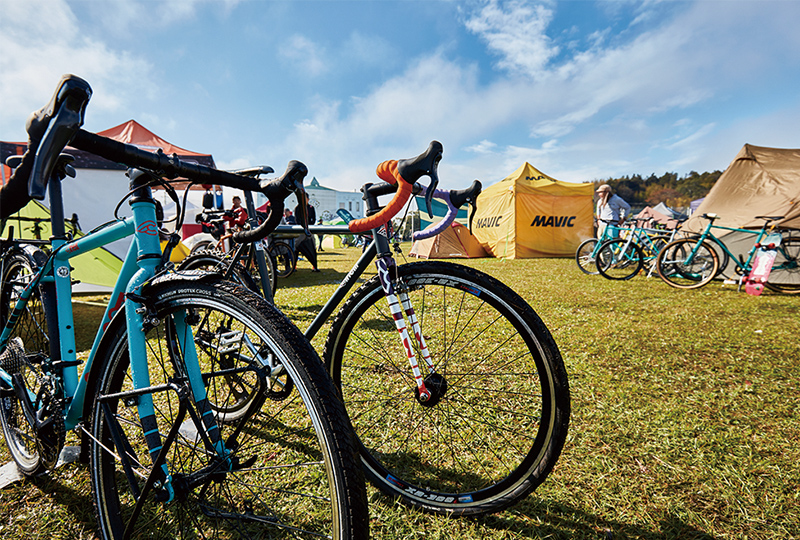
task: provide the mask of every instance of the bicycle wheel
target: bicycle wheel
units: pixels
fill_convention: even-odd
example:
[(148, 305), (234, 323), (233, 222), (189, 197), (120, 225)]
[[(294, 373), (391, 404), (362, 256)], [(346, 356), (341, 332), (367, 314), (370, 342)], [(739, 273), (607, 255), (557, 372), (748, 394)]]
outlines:
[(641, 249), (636, 243), (623, 239), (613, 239), (603, 243), (598, 249), (597, 256), (595, 260), (596, 267), (601, 275), (610, 280), (628, 280), (637, 274), (643, 268), (644, 257)]
[(783, 238), (780, 246), (778, 249), (774, 263), (765, 286), (777, 292), (785, 294), (800, 294), (800, 237), (787, 237)]
[(575, 258), (577, 264), (581, 271), (590, 275), (594, 275), (598, 273), (596, 269), (595, 260), (595, 249), (599, 240), (591, 238), (582, 242), (576, 251)]
[[(173, 277), (154, 284), (144, 293), (150, 301), (146, 333), (150, 387), (180, 388), (151, 393), (156, 415), (140, 420), (134, 397), (123, 393), (133, 389), (124, 319), (116, 318), (99, 350), (97, 360), (103, 363), (92, 412), (91, 471), (99, 527), (104, 538), (120, 538), (134, 515), (137, 498), (130, 492), (143, 489), (153, 466), (144, 438), (160, 436), (171, 476), (168, 482), (162, 474), (149, 494), (141, 493), (142, 508), (130, 528), (131, 538), (349, 538), (368, 538), (368, 513), (365, 490), (348, 419), (334, 387), (310, 344), (286, 318), (260, 297), (235, 284), (206, 277), (204, 281), (179, 282)], [(190, 343), (193, 335), (210, 410), (233, 409), (244, 393), (257, 394), (257, 399), (247, 396), (248, 411), (234, 420), (209, 413), (203, 400), (196, 402), (186, 387), (186, 370), (179, 343)], [(222, 440), (229, 453), (226, 461), (203, 441)], [(196, 417), (180, 415), (181, 393)], [(235, 392), (225, 374), (235, 373), (241, 383)], [(119, 456), (125, 456), (132, 465), (126, 470)], [(168, 485), (175, 491), (170, 501)], [(170, 445), (169, 432), (176, 434)]]
[[(728, 253), (724, 247), (722, 241), (712, 236), (707, 236), (704, 242), (714, 251), (719, 262), (717, 271), (714, 277), (717, 277), (723, 274), (727, 268), (730, 260)], [(695, 241), (700, 238), (701, 234), (689, 234), (688, 238)], [(738, 264), (736, 264), (734, 269), (736, 273), (740, 275)]]
[[(38, 435), (26, 419), (22, 405), (12, 389), (1, 389), (0, 417), (7, 446), (12, 457), (24, 474), (33, 476), (55, 466), (64, 441), (63, 417), (59, 408), (54, 409), (56, 392), (51, 379), (45, 379), (41, 369), (41, 363), (50, 356), (48, 324), (40, 287), (36, 287), (32, 293), (13, 329), (5, 349), (0, 356), (0, 365), (12, 376), (20, 374), (30, 394), (36, 396), (41, 421), (50, 416), (50, 429)], [(0, 290), (0, 322), (4, 327), (23, 290), (31, 281), (38, 268), (35, 256), (45, 257), (41, 251), (32, 247), (11, 252), (4, 257), (2, 283)]]
[[(197, 270), (216, 271), (223, 273), (227, 270), (227, 266), (232, 261), (225, 254), (217, 250), (207, 250), (192, 254), (182, 260), (178, 267), (178, 271), (189, 270)], [(257, 268), (248, 270), (239, 262), (231, 275), (230, 280), (238, 283), (257, 294), (262, 294), (260, 277)], [(265, 257), (271, 290), (275, 291), (277, 284), (277, 278), (273, 258)]]
[(197, 243), (193, 246), (190, 252), (190, 255), (206, 251), (214, 250), (214, 244), (216, 243), (209, 240), (205, 240)]
[[(685, 238), (668, 243), (660, 252), (656, 261), (656, 270), (660, 278), (673, 287), (684, 289), (692, 289), (702, 287), (713, 279), (717, 274), (719, 263), (715, 250), (708, 244), (704, 242), (698, 246), (696, 240)], [(695, 254), (691, 256), (693, 249)]]
[(442, 262), (427, 261), (398, 266), (398, 287), (406, 288), (437, 371), (426, 377), (426, 384), (436, 395), (425, 403), (421, 402), (410, 366), (377, 275), (365, 283), (347, 300), (333, 322), (324, 350), (324, 360), (340, 390), (359, 439), (362, 463), (369, 480), (386, 493), (411, 506), (434, 512), (461, 515), (489, 513), (513, 504), (543, 482), (558, 459), (567, 434), (570, 410), (568, 380), (559, 350), (543, 322), (522, 298), (496, 279), (468, 267)]
[(286, 242), (279, 241), (275, 241), (270, 244), (268, 252), (273, 261), (277, 276), (281, 278), (285, 278), (291, 275), (294, 271), (296, 263), (294, 254), (291, 248)]

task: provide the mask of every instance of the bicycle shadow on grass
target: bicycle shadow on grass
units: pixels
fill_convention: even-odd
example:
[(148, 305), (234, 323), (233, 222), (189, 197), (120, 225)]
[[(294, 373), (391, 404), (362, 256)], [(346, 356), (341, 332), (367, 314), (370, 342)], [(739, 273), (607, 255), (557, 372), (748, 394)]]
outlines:
[(688, 524), (677, 516), (669, 514), (651, 527), (607, 519), (555, 500), (537, 499), (532, 495), (500, 514), (472, 518), (477, 522), (497, 531), (507, 530), (512, 533), (514, 538), (549, 538), (560, 539), (601, 538), (605, 540), (625, 540), (630, 539), (653, 540), (716, 540), (715, 536), (711, 535)]
[[(80, 464), (69, 464), (56, 472), (35, 477), (29, 477), (18, 483), (14, 489), (23, 490), (37, 490), (41, 496), (49, 498), (53, 506), (63, 509), (65, 513), (70, 515), (78, 526), (87, 531), (96, 531), (96, 523), (91, 495), (91, 490), (87, 466)], [(76, 477), (85, 475), (85, 489), (80, 489), (70, 484), (66, 477)], [(38, 506), (47, 507), (45, 502), (34, 502)]]

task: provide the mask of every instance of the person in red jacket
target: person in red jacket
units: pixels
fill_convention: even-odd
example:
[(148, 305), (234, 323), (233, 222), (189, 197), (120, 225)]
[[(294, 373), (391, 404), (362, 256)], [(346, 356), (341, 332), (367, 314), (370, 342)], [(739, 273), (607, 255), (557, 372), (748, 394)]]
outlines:
[(232, 199), (232, 208), (224, 213), (223, 219), (229, 224), (230, 229), (240, 230), (244, 225), (248, 218), (247, 210), (242, 206), (240, 197), (234, 196)]

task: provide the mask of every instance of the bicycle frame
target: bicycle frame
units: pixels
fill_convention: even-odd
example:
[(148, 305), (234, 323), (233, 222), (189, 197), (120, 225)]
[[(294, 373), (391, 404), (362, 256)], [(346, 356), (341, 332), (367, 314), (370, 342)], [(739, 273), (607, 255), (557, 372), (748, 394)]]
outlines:
[[(711, 238), (715, 244), (722, 248), (731, 259), (738, 261), (741, 266), (743, 275), (749, 274), (751, 268), (751, 264), (756, 250), (756, 246), (763, 238), (766, 233), (767, 227), (767, 223), (762, 227), (760, 231), (722, 226), (718, 225), (714, 225), (712, 219), (708, 224), (704, 230), (697, 239), (695, 245), (689, 254), (686, 260), (691, 262), (702, 244), (707, 238)], [(717, 238), (711, 231), (712, 228), (736, 232), (740, 232), (758, 236), (749, 252), (746, 260), (733, 254), (722, 241)]]
[[(57, 177), (50, 180), (50, 197), (52, 216), (53, 237), (51, 254), (46, 263), (24, 289), (0, 335), (0, 350), (4, 350), (15, 323), (37, 285), (53, 282), (55, 286), (55, 297), (45, 310), (50, 314), (55, 307), (57, 333), (50, 331), (51, 357), (46, 370), (62, 375), (62, 390), (69, 404), (65, 412), (65, 429), (74, 429), (85, 418), (87, 390), (96, 379), (91, 375), (95, 369), (96, 355), (103, 336), (112, 319), (124, 305), (127, 329), (128, 349), (135, 392), (138, 397), (138, 411), (144, 426), (147, 418), (155, 416), (152, 393), (160, 389), (150, 389), (146, 339), (142, 330), (146, 310), (140, 302), (143, 298), (139, 295), (140, 288), (156, 274), (162, 258), (154, 201), (149, 187), (144, 184), (146, 174), (135, 171), (130, 175), (134, 194), (131, 200), (133, 218), (124, 218), (104, 228), (91, 232), (76, 240), (70, 240), (64, 233), (60, 181)], [(132, 241), (80, 378), (79, 378), (73, 319), (71, 282), (69, 260), (74, 257), (133, 234)], [(205, 400), (205, 390), (189, 328), (182, 328), (186, 323), (177, 316), (175, 322), (180, 334), (190, 336), (181, 343), (190, 382), (196, 401)], [(155, 464), (161, 446), (159, 441), (148, 440), (151, 455)], [(13, 388), (11, 375), (0, 367), (0, 379)], [(219, 442), (215, 449), (223, 455), (226, 451)], [(166, 465), (161, 465), (166, 478), (170, 478)], [(172, 498), (172, 485), (166, 484)]]

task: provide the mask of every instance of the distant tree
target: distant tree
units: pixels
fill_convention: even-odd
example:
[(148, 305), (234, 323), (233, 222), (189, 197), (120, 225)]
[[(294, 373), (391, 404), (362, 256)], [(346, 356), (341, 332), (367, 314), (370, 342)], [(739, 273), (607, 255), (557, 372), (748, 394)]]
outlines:
[(593, 182), (595, 191), (600, 184), (609, 184), (614, 191), (633, 206), (655, 205), (661, 202), (673, 207), (687, 207), (691, 201), (705, 196), (723, 172), (718, 171), (699, 173), (692, 171), (681, 179), (676, 172), (665, 172), (661, 177), (652, 172), (646, 179), (638, 174), (622, 176), (615, 178), (611, 177)]

